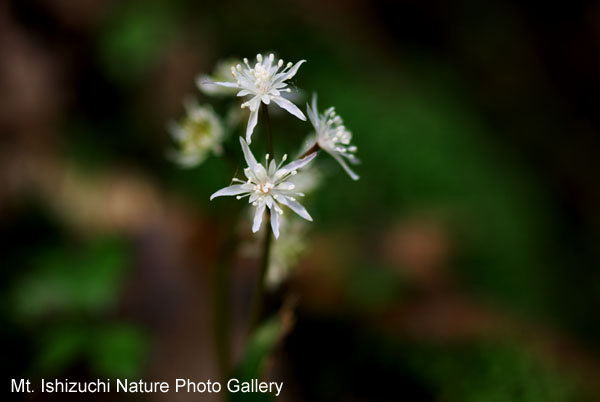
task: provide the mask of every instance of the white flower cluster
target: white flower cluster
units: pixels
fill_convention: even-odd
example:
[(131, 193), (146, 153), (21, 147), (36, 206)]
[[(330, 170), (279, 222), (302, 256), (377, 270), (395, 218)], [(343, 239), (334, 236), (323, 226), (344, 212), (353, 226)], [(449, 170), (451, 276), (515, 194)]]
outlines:
[(210, 106), (201, 106), (193, 100), (189, 99), (184, 102), (186, 114), (182, 120), (178, 123), (173, 122), (168, 125), (168, 130), (179, 149), (170, 151), (168, 155), (170, 158), (182, 167), (189, 168), (196, 166), (204, 161), (210, 152), (218, 155), (222, 155), (222, 142), (224, 138), (225, 132), (222, 122), (214, 111)]
[[(252, 231), (258, 233), (265, 215), (269, 216), (271, 228), (276, 238), (280, 236), (280, 227), (284, 206), (309, 222), (313, 219), (297, 199), (304, 196), (301, 187), (302, 183), (314, 182), (315, 175), (302, 170), (316, 157), (319, 149), (329, 153), (355, 181), (359, 176), (347, 165), (358, 163), (355, 146), (351, 145), (351, 135), (332, 107), (322, 113), (318, 113), (315, 94), (311, 106), (307, 105), (307, 114), (314, 129), (310, 149), (297, 159), (286, 164), (286, 154), (278, 165), (273, 155), (266, 154), (264, 165), (257, 161), (249, 146), (257, 123), (260, 107), (266, 108), (272, 102), (301, 120), (306, 121), (306, 115), (289, 99), (292, 91), (288, 83), (297, 73), (304, 60), (293, 63), (275, 59), (274, 54), (264, 55), (258, 54), (252, 64), (244, 57), (242, 64), (231, 60), (219, 64), (212, 76), (198, 76), (197, 81), (198, 88), (209, 96), (235, 95), (245, 98), (240, 107), (250, 110), (245, 132), (246, 139), (239, 138), (247, 167), (244, 171), (245, 179), (233, 178), (233, 184), (214, 193), (210, 199), (222, 196), (236, 196), (239, 200), (248, 196), (248, 201), (254, 208)], [(199, 107), (187, 108), (187, 116), (181, 124), (172, 126), (171, 133), (182, 149), (176, 159), (183, 165), (192, 166), (202, 161), (210, 149), (219, 154), (224, 136), (223, 127), (214, 116), (212, 110)], [(227, 77), (225, 72), (228, 68), (232, 76)]]

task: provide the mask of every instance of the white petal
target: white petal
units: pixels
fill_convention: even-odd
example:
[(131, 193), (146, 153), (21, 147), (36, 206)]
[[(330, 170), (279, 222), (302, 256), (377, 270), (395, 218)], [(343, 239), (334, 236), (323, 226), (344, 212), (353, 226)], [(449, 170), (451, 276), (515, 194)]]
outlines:
[(310, 215), (307, 211), (302, 205), (286, 196), (280, 195), (277, 200), (279, 202), (287, 206), (291, 209), (297, 214), (303, 218), (309, 221), (314, 221)]
[(293, 115), (304, 121), (306, 120), (306, 117), (298, 107), (288, 100), (280, 96), (275, 96), (271, 97), (274, 102), (282, 108), (286, 110)]
[(279, 238), (279, 214), (278, 212), (273, 210), (270, 215), (270, 219), (271, 227), (273, 231), (275, 238)]
[(211, 194), (210, 200), (211, 200), (217, 197), (224, 196), (231, 196), (241, 194), (247, 192), (247, 189), (242, 185), (237, 184), (239, 185), (234, 185), (227, 187), (224, 188), (216, 192), (212, 195)]
[(172, 138), (176, 140), (181, 142), (185, 137), (185, 132), (182, 127), (178, 123), (174, 122), (169, 122), (167, 125), (167, 131), (171, 134)]
[(312, 102), (312, 108), (307, 103), (307, 114), (312, 124), (315, 128), (317, 131), (318, 129), (319, 123), (318, 125), (319, 120), (317, 106), (317, 97), (316, 93), (313, 93)]
[(276, 175), (280, 172), (284, 172), (286, 173), (302, 168), (315, 158), (317, 154), (317, 152), (313, 152), (313, 153), (299, 160), (294, 161), (284, 166), (280, 169), (277, 171)]
[(240, 141), (246, 163), (247, 163), (249, 168), (250, 168), (253, 172), (257, 165), (257, 162), (248, 145), (245, 140), (241, 137), (240, 136)]
[(252, 94), (252, 92), (246, 89), (243, 89), (241, 90), (237, 93), (238, 98), (239, 97), (244, 96)]
[(263, 202), (258, 205), (255, 212), (252, 229), (253, 233), (256, 233), (260, 229), (265, 209), (265, 203)]
[(330, 153), (343, 168), (352, 179), (356, 181), (359, 180), (359, 176), (354, 172), (350, 168), (347, 164), (346, 162), (338, 153), (334, 152), (330, 152)]
[(239, 85), (235, 82), (224, 82), (204, 81), (200, 81), (200, 79), (197, 83), (199, 87), (201, 85), (199, 84), (210, 85), (216, 85), (229, 88), (239, 88)]
[(301, 60), (295, 64), (286, 74), (286, 78), (284, 79), (289, 79), (293, 77), (297, 72), (299, 68), (306, 60)]
[(249, 145), (251, 142), (251, 136), (256, 125), (257, 125), (258, 113), (258, 107), (253, 110), (251, 108), (246, 134), (246, 139)]

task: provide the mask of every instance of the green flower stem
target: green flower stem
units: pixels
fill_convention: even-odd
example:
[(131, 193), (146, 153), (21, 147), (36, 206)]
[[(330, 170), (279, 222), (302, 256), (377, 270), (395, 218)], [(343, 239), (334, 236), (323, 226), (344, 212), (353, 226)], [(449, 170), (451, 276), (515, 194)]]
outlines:
[[(265, 283), (265, 279), (269, 264), (270, 252), (273, 236), (271, 230), (267, 227), (264, 238), (260, 263), (256, 281), (255, 288), (250, 317), (249, 333), (253, 332), (259, 323), (262, 317), (265, 297), (266, 293)], [(265, 123), (266, 143), (266, 150), (270, 157), (274, 159), (273, 141), (272, 136), (270, 119), (267, 106), (261, 104), (261, 110), (262, 118)], [(270, 211), (267, 207), (263, 222), (268, 225), (270, 221)]]

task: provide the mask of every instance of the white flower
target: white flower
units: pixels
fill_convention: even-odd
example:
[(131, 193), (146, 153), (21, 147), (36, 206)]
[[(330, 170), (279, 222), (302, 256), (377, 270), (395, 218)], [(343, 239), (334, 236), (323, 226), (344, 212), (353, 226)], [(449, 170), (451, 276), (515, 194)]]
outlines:
[(225, 132), (222, 124), (219, 118), (210, 106), (199, 106), (195, 100), (188, 99), (183, 103), (187, 113), (180, 123), (172, 123), (168, 125), (168, 130), (177, 144), (178, 149), (170, 152), (168, 156), (182, 167), (188, 168), (193, 167), (203, 162), (211, 151), (218, 155), (222, 153), (222, 143), (225, 136)]
[(307, 104), (307, 113), (311, 122), (315, 129), (317, 137), (317, 142), (319, 147), (330, 154), (344, 169), (353, 180), (358, 180), (359, 176), (354, 172), (350, 168), (346, 162), (346, 158), (352, 164), (360, 163), (354, 154), (357, 150), (356, 146), (350, 145), (352, 135), (343, 124), (341, 117), (337, 115), (333, 107), (331, 107), (322, 114), (318, 114), (316, 95), (313, 95), (312, 104), (312, 108)]
[(296, 201), (295, 197), (305, 195), (294, 190), (296, 186), (287, 179), (297, 174), (297, 170), (308, 164), (316, 155), (315, 153), (282, 166), (287, 157), (285, 154), (279, 166), (274, 160), (269, 161), (269, 155), (266, 156), (266, 164), (268, 168), (257, 162), (248, 145), (240, 136), (241, 145), (248, 167), (243, 171), (247, 178), (246, 182), (236, 178), (232, 180), (239, 183), (222, 189), (213, 194), (210, 199), (221, 196), (235, 196), (239, 199), (249, 196), (249, 203), (256, 207), (252, 229), (255, 234), (260, 228), (265, 209), (269, 207), (271, 227), (276, 238), (279, 238), (279, 215), (284, 214), (281, 205), (285, 205), (297, 214), (308, 221), (312, 221), (312, 218), (303, 206)]
[(212, 84), (216, 81), (235, 83), (235, 79), (231, 74), (231, 69), (235, 67), (240, 61), (236, 59), (226, 59), (228, 60), (219, 61), (213, 71), (212, 75), (200, 75), (196, 78), (196, 82), (198, 89), (208, 96), (233, 96), (238, 92), (237, 88), (232, 88), (224, 86), (219, 86)]
[(252, 68), (247, 59), (243, 59), (244, 65), (239, 64), (231, 69), (236, 82), (211, 82), (223, 87), (240, 89), (236, 96), (251, 96), (251, 98), (242, 104), (242, 108), (248, 107), (250, 111), (246, 134), (246, 141), (251, 144), (251, 136), (257, 123), (259, 109), (261, 102), (267, 105), (272, 101), (295, 116), (302, 120), (306, 120), (305, 116), (299, 108), (287, 99), (281, 96), (281, 92), (292, 92), (285, 81), (294, 77), (300, 66), (306, 60), (301, 60), (295, 64), (287, 63), (283, 68), (284, 62), (280, 59), (276, 64), (273, 53), (266, 57), (260, 54), (256, 55), (257, 62)]

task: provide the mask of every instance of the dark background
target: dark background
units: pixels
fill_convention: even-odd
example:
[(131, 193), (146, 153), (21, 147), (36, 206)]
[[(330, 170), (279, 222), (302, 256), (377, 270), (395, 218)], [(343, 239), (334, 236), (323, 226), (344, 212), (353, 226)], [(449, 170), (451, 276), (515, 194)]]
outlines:
[[(307, 205), (315, 220), (308, 235), (310, 247), (284, 288), (271, 297), (272, 310), (294, 294), (294, 325), (280, 342), (265, 375), (285, 381), (284, 401), (599, 401), (600, 216), (598, 91), (600, 84), (600, 4), (502, 1), (419, 2), (345, 1), (198, 1), (16, 0), (0, 4), (0, 223), (2, 228), (1, 323), (6, 378), (54, 378), (85, 379), (126, 377), (171, 380), (178, 377), (204, 379), (217, 377), (214, 327), (219, 254), (231, 254), (230, 296), (233, 361), (242, 354), (245, 322), (257, 261), (223, 242), (230, 202), (208, 202), (208, 196), (231, 180), (225, 162), (213, 157), (196, 169), (182, 171), (164, 157), (171, 144), (165, 125), (183, 114), (182, 99), (191, 94), (210, 103), (193, 85), (196, 74), (210, 72), (218, 60), (274, 50), (287, 61), (306, 60), (293, 82), (308, 95), (317, 90), (321, 107), (334, 105), (352, 131), (362, 163), (357, 169), (362, 180), (353, 183), (335, 163), (322, 162), (330, 174)], [(273, 120), (277, 153), (298, 147), (308, 127), (281, 114)], [(172, 394), (143, 396), (149, 400), (210, 400), (215, 395)], [(86, 395), (89, 400), (127, 399), (130, 395)], [(63, 400), (63, 395), (37, 395), (26, 400)]]

